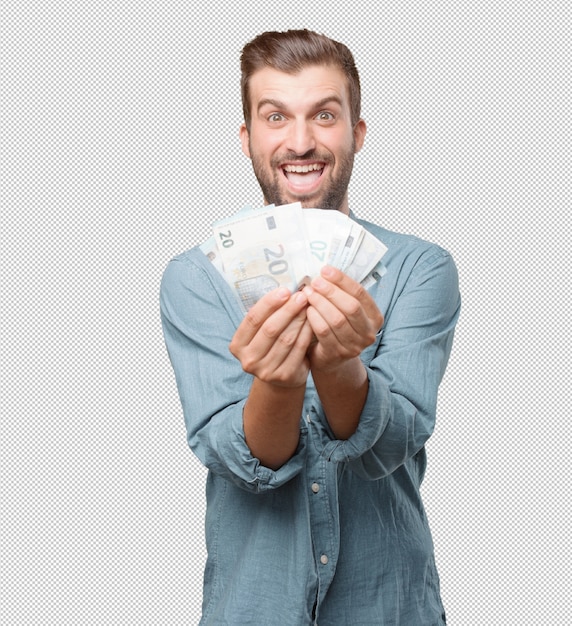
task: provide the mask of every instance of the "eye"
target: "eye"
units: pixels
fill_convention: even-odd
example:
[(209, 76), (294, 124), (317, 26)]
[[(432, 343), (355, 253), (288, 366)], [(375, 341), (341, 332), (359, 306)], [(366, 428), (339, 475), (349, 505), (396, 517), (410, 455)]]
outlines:
[(276, 123), (280, 122), (284, 120), (284, 116), (282, 114), (278, 113), (273, 113), (267, 117), (268, 121)]
[(316, 115), (316, 119), (320, 121), (327, 122), (332, 121), (335, 119), (333, 114), (331, 112), (327, 111), (321, 111)]

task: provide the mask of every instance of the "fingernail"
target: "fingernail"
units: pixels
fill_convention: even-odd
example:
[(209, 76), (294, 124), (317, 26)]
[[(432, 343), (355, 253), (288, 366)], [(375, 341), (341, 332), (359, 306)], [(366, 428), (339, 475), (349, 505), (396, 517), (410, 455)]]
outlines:
[(287, 299), (290, 295), (290, 291), (285, 287), (282, 287), (277, 290), (276, 295), (279, 300), (283, 300)]
[(331, 266), (325, 265), (321, 270), (322, 275), (327, 276), (325, 277), (330, 277), (334, 275), (334, 270)]
[(307, 299), (306, 295), (303, 292), (299, 291), (295, 293), (295, 302), (299, 304), (303, 304), (307, 303)]
[(326, 284), (326, 282), (319, 277), (317, 277), (312, 281), (312, 285), (317, 288), (320, 289), (321, 289), (325, 288)]

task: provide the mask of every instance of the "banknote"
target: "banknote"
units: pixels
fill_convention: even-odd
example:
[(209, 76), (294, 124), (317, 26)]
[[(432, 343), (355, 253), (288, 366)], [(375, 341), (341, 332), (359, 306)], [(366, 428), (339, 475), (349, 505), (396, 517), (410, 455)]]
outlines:
[(237, 213), (234, 219), (227, 218), (213, 225), (214, 237), (226, 280), (238, 295), (243, 308), (247, 310), (266, 293), (280, 286), (284, 286), (291, 290), (295, 290), (301, 278), (306, 275), (309, 265), (306, 227), (300, 203), (295, 203), (277, 208), (273, 207)]
[[(201, 250), (207, 257), (218, 271), (222, 274), (224, 274), (224, 269), (221, 255), (217, 247), (214, 234), (199, 246)], [(219, 225), (228, 222), (236, 221), (238, 215), (244, 215), (256, 209), (250, 205), (246, 205), (236, 213), (227, 218), (223, 218), (217, 222)], [(272, 204), (265, 207), (270, 209), (275, 206)]]
[[(327, 264), (334, 265), (338, 250), (347, 239), (350, 233), (350, 226), (347, 221), (339, 218), (347, 217), (337, 211), (327, 211), (315, 208), (306, 208), (303, 213), (306, 224), (311, 263), (309, 275), (317, 275), (322, 267)], [(340, 224), (344, 223), (344, 229)], [(337, 229), (335, 227), (337, 223), (339, 225)]]
[(345, 268), (341, 268), (345, 273), (356, 281), (361, 282), (367, 277), (371, 270), (375, 268), (387, 250), (386, 246), (378, 239), (362, 228), (363, 234), (359, 247), (349, 263)]
[(363, 288), (368, 289), (380, 281), (387, 271), (386, 267), (380, 260), (374, 268), (369, 271), (368, 274), (359, 282), (365, 287)]
[(350, 266), (357, 253), (360, 248), (365, 232), (363, 228), (356, 222), (348, 218), (350, 225), (350, 230), (342, 246), (339, 248), (337, 257), (334, 261), (333, 264), (340, 269), (345, 272)]
[(204, 242), (199, 246), (201, 250), (207, 257), (216, 269), (222, 274), (224, 274), (224, 269), (219, 251), (218, 250), (214, 236), (211, 236)]
[(386, 251), (385, 245), (354, 220), (341, 212), (314, 208), (302, 209), (300, 202), (279, 206), (269, 205), (259, 208), (245, 207), (236, 213), (213, 224), (213, 236), (199, 246), (237, 295), (244, 312), (254, 305), (265, 293), (283, 285), (292, 291), (309, 282), (327, 264), (337, 267), (368, 289), (386, 273), (382, 258)]

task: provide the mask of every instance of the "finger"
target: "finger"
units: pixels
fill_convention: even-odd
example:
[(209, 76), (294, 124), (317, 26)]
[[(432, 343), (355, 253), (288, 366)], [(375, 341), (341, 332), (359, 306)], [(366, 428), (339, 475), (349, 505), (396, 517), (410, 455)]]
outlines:
[(286, 352), (274, 355), (269, 354), (268, 357), (274, 356), (282, 359), (280, 363), (276, 368), (276, 372), (281, 372), (288, 381), (293, 377), (301, 377), (305, 381), (309, 367), (307, 353), (313, 337), (313, 331), (305, 315), (302, 323), (295, 329), (296, 337), (289, 350)]
[[(336, 285), (343, 291), (349, 294), (360, 302), (364, 308), (368, 317), (374, 317), (377, 315), (381, 315), (375, 301), (362, 285), (337, 268), (330, 266), (324, 266), (321, 271), (321, 276), (327, 281)], [(381, 326), (382, 320), (379, 321)]]
[[(348, 333), (367, 334), (370, 330), (371, 323), (361, 302), (334, 284), (319, 277), (312, 281), (311, 287), (304, 289), (312, 307), (317, 310), (328, 325), (331, 331), (335, 333), (340, 341), (349, 341)], [(319, 326), (314, 328), (317, 336), (321, 337), (324, 330)]]
[(291, 295), (289, 289), (282, 287), (274, 290), (266, 294), (252, 307), (247, 312), (236, 332), (232, 343), (245, 345), (249, 343), (259, 330), (262, 325), (268, 318), (272, 314), (286, 303)]
[(301, 292), (296, 292), (290, 296), (288, 300), (279, 308), (269, 315), (260, 326), (257, 333), (253, 336), (250, 342), (252, 349), (262, 354), (267, 354), (276, 344), (276, 349), (283, 351), (288, 349), (293, 342), (292, 334), (297, 335), (301, 326), (305, 322), (306, 315), (304, 310), (308, 302), (306, 295)]
[(363, 338), (353, 327), (345, 316), (330, 302), (319, 295), (320, 300), (319, 305), (308, 307), (307, 314), (308, 319), (317, 340), (326, 352), (340, 356), (354, 356), (360, 352)]
[(289, 323), (298, 316), (308, 303), (307, 296), (301, 292), (294, 292), (284, 304), (267, 318), (260, 328), (258, 335), (264, 335), (273, 340), (280, 335)]
[(244, 369), (262, 379), (268, 381), (285, 384), (301, 384), (305, 381), (309, 365), (306, 355), (307, 349), (310, 341), (305, 308), (293, 318), (271, 344), (260, 347), (255, 345), (260, 338), (261, 332), (256, 336), (251, 344), (243, 353), (241, 360)]
[(368, 332), (371, 325), (377, 332), (383, 323), (383, 317), (374, 300), (364, 287), (336, 268), (325, 266), (322, 270), (321, 275), (313, 280), (309, 289), (305, 290), (312, 305), (317, 305), (318, 299), (310, 297), (310, 291), (314, 290), (328, 300), (345, 315), (359, 333)]

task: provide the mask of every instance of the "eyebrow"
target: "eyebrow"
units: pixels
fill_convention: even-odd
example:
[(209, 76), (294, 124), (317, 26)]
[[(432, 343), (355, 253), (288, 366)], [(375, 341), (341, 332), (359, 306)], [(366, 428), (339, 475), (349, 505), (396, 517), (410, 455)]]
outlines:
[[(257, 110), (258, 111), (267, 105), (283, 110), (288, 108), (286, 104), (278, 100), (273, 99), (269, 98), (265, 98), (258, 103)], [(333, 96), (328, 96), (319, 101), (314, 104), (312, 108), (319, 109), (332, 102), (337, 103), (340, 107), (344, 105), (343, 104), (341, 98), (335, 95), (331, 95)]]

